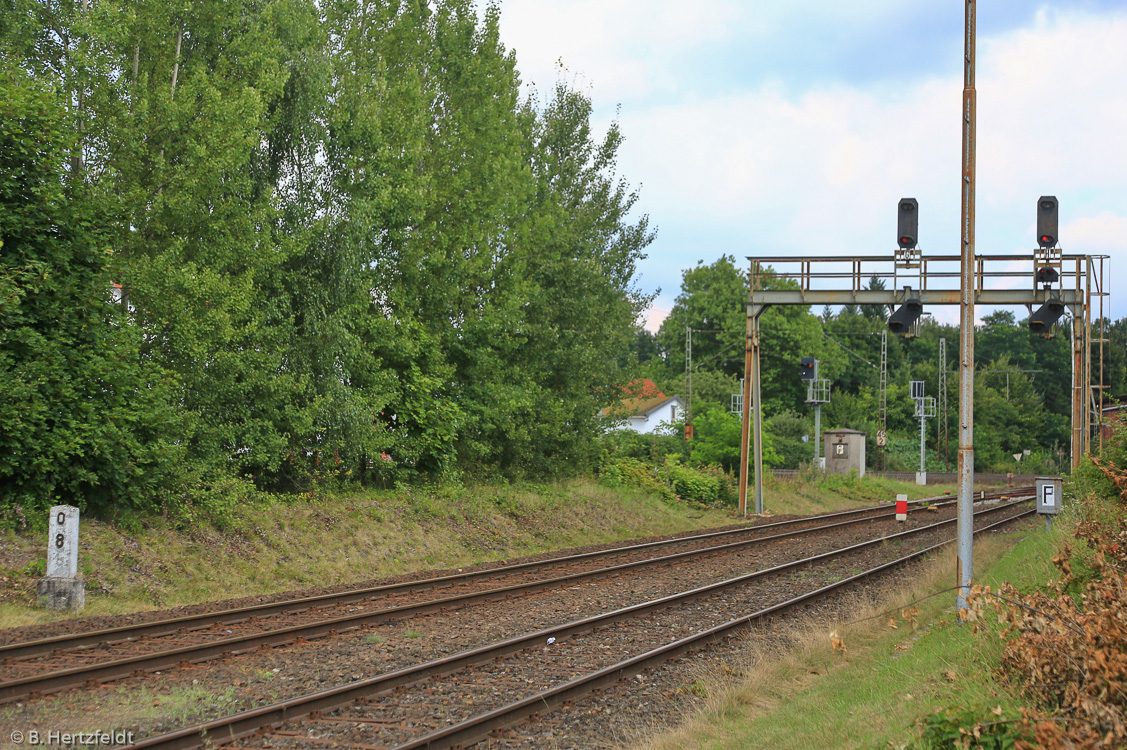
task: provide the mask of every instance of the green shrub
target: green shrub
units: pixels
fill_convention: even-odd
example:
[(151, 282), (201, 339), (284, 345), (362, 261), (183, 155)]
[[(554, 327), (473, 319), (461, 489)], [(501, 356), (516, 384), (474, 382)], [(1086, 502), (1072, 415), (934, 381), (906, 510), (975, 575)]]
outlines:
[(731, 472), (725, 471), (722, 467), (715, 465), (696, 466), (697, 471), (706, 476), (714, 479), (717, 483), (717, 491), (716, 502), (725, 505), (734, 507), (738, 501), (738, 477)]
[(952, 711), (934, 714), (925, 719), (922, 741), (911, 746), (915, 750), (954, 750), (964, 748), (974, 748), (984, 750), (1012, 750), (1018, 740), (1027, 739), (1016, 724), (1009, 722), (998, 722), (982, 720), (974, 711), (964, 710), (957, 712)]
[(605, 462), (598, 479), (605, 486), (614, 488), (623, 487), (632, 487), (651, 492), (660, 496), (667, 501), (675, 500), (674, 492), (664, 480), (664, 476), (659, 480), (655, 468), (635, 458), (622, 457)]
[[(1114, 497), (1120, 493), (1111, 481), (1092, 461), (1085, 458), (1073, 472), (1071, 477), (1065, 486), (1066, 495), (1076, 498), (1086, 497), (1093, 494), (1103, 497)], [(1110, 439), (1105, 440), (1099, 457), (1121, 468), (1127, 468), (1127, 423), (1114, 426)]]
[(719, 498), (719, 481), (716, 476), (681, 465), (673, 464), (670, 468), (670, 474), (674, 490), (683, 500), (704, 504), (716, 503)]

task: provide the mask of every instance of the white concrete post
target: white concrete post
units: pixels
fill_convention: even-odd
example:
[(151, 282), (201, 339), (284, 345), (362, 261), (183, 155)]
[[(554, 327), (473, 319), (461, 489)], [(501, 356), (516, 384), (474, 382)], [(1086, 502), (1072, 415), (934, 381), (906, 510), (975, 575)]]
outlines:
[(51, 507), (48, 538), (47, 575), (37, 582), (37, 597), (40, 605), (48, 609), (77, 611), (83, 609), (85, 597), (84, 579), (78, 572), (79, 512), (78, 507), (61, 505)]
[(48, 543), (47, 576), (57, 578), (74, 578), (77, 574), (79, 518), (79, 508), (65, 505), (51, 507), (50, 528)]

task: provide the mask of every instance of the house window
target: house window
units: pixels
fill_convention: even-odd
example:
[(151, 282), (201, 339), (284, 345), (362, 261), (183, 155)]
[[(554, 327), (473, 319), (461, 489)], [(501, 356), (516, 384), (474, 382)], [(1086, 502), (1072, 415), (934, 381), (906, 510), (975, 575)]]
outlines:
[(677, 418), (677, 408), (675, 404), (671, 406), (671, 422), (675, 422)]

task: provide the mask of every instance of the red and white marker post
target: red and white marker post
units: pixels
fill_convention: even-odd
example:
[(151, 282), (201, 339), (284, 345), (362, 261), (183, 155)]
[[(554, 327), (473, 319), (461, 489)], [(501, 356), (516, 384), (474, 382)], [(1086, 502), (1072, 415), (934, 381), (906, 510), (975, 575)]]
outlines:
[(896, 520), (899, 522), (904, 522), (907, 518), (907, 494), (897, 494), (896, 505)]

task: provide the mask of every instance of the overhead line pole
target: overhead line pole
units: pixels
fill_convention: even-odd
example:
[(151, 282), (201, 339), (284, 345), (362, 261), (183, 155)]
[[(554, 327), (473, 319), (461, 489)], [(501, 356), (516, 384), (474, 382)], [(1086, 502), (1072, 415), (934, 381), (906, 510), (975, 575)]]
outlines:
[(959, 423), (957, 527), (957, 609), (962, 616), (967, 608), (966, 602), (973, 573), (973, 486), (974, 456), (973, 438), (974, 340), (975, 264), (975, 210), (976, 108), (975, 69), (976, 0), (965, 0), (965, 37), (962, 146), (961, 257)]
[(691, 326), (686, 325), (686, 388), (687, 394), (686, 427), (684, 433), (684, 441), (686, 442), (693, 437), (692, 383), (692, 331)]

